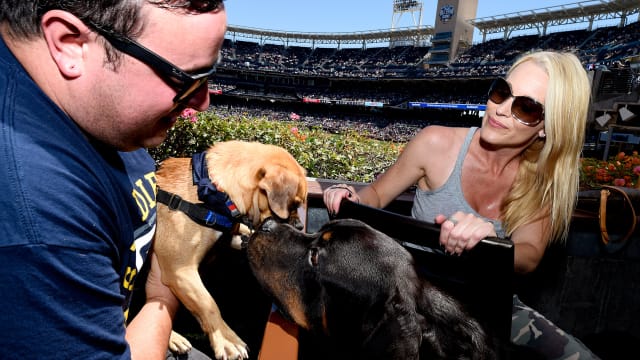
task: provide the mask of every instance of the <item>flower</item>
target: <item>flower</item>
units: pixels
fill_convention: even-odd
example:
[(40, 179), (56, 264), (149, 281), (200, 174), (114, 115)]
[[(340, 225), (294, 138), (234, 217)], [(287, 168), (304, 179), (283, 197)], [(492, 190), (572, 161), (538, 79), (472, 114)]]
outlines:
[(300, 133), (298, 128), (296, 127), (292, 127), (290, 130), (291, 132), (294, 136), (295, 137), (303, 142), (307, 139), (307, 135)]
[(580, 179), (582, 188), (597, 188), (603, 185), (610, 185), (628, 187), (638, 187), (640, 183), (639, 179), (640, 175), (640, 157), (637, 151), (633, 151), (631, 155), (621, 152), (612, 157), (608, 161), (591, 158), (581, 158), (581, 166)]
[(195, 109), (191, 108), (186, 108), (181, 112), (180, 117), (185, 119), (189, 119), (190, 122), (195, 123), (197, 122), (197, 113), (198, 113)]
[(615, 186), (624, 186), (625, 184), (625, 179), (623, 179), (617, 178), (616, 180), (615, 178), (613, 182)]
[(291, 112), (289, 115), (290, 120), (295, 121), (299, 121), (301, 119), (300, 115), (296, 114), (295, 112)]

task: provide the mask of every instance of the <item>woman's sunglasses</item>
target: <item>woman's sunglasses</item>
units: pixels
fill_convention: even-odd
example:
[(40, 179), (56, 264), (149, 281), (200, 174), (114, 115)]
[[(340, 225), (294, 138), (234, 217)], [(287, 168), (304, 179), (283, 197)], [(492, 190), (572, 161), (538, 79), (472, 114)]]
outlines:
[(103, 29), (95, 24), (91, 24), (93, 28), (111, 44), (114, 48), (135, 58), (147, 65), (159, 74), (165, 82), (177, 90), (177, 93), (173, 100), (174, 104), (172, 111), (181, 106), (185, 106), (188, 101), (208, 80), (216, 71), (215, 65), (207, 71), (199, 74), (189, 74), (162, 57), (158, 55), (132, 39), (116, 33)]
[(509, 83), (504, 78), (499, 78), (494, 81), (489, 90), (488, 94), (489, 100), (496, 104), (501, 104), (510, 98), (514, 98), (511, 108), (512, 116), (519, 122), (528, 126), (534, 126), (544, 119), (544, 109), (543, 105), (530, 97), (526, 96), (513, 96)]

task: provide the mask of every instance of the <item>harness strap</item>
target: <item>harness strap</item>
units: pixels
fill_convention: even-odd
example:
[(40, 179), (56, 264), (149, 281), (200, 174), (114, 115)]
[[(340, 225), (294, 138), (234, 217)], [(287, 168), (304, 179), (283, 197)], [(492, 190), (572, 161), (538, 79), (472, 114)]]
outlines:
[(165, 191), (159, 188), (158, 187), (156, 198), (157, 201), (166, 205), (171, 210), (178, 210), (184, 213), (197, 223), (204, 226), (212, 228), (219, 231), (235, 231), (239, 225), (239, 223), (233, 219), (215, 212), (209, 209), (205, 206), (201, 204), (195, 204), (182, 199), (179, 195)]
[(229, 197), (227, 193), (217, 187), (210, 179), (206, 159), (206, 150), (205, 152), (197, 153), (192, 156), (192, 169), (193, 185), (197, 186), (198, 199), (201, 201), (210, 209), (231, 218), (237, 218), (243, 216)]

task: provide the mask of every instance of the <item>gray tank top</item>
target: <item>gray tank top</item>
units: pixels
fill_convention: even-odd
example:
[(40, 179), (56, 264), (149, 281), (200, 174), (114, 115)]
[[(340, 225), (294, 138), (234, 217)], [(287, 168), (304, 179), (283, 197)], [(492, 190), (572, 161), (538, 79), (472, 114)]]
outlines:
[(417, 188), (415, 192), (415, 196), (412, 209), (412, 216), (417, 219), (433, 223), (438, 214), (449, 216), (458, 210), (467, 213), (471, 213), (492, 223), (498, 237), (505, 237), (505, 233), (501, 221), (487, 218), (477, 213), (468, 203), (464, 197), (461, 184), (461, 176), (462, 166), (473, 136), (477, 129), (477, 127), (470, 128), (458, 155), (455, 166), (450, 176), (441, 188), (433, 190), (425, 191)]

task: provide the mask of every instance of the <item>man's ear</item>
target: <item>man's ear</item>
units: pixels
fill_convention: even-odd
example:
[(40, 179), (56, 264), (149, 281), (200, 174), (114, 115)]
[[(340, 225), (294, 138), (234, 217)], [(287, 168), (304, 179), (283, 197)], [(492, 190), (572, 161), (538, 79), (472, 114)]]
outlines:
[(49, 51), (60, 72), (64, 77), (72, 79), (81, 76), (84, 70), (84, 66), (86, 45), (90, 38), (89, 37), (90, 30), (79, 18), (68, 12), (60, 10), (51, 10), (44, 14), (41, 25), (45, 40), (47, 43)]

